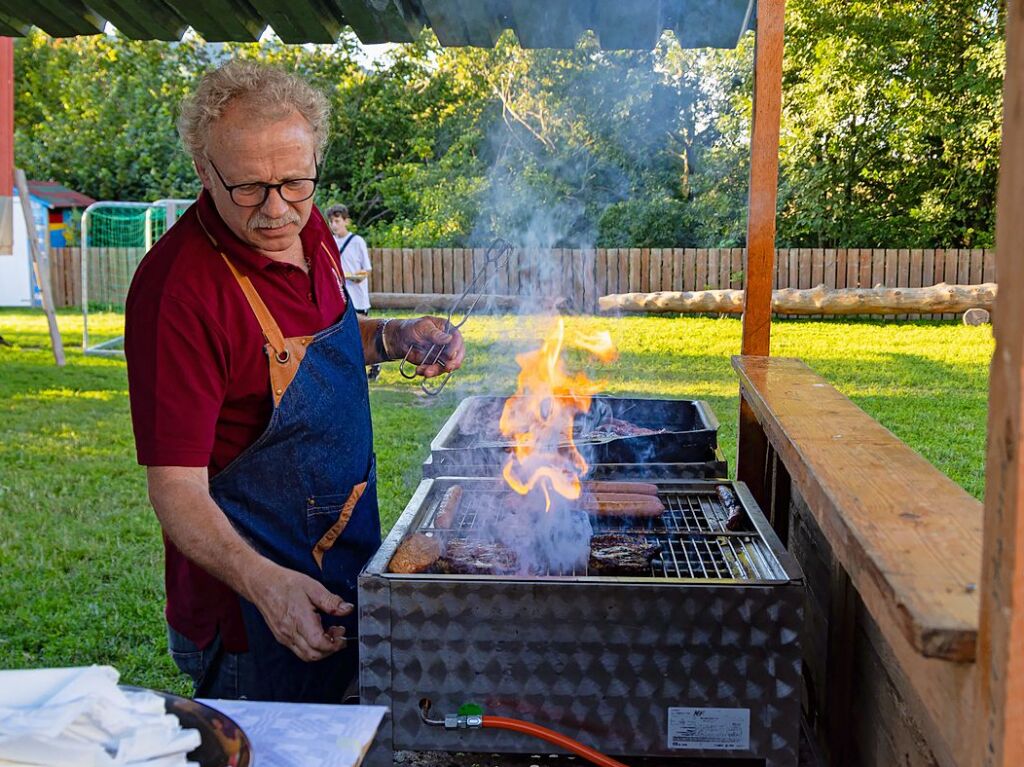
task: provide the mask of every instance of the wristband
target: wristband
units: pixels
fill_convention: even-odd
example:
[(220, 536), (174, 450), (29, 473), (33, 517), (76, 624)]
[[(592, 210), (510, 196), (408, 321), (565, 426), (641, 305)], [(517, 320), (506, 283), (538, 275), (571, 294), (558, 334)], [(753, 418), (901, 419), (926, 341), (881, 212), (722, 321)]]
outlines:
[(385, 318), (378, 324), (375, 342), (376, 350), (382, 361), (392, 361), (397, 358), (392, 356), (388, 350), (385, 335), (385, 330), (387, 326), (392, 320), (391, 318)]

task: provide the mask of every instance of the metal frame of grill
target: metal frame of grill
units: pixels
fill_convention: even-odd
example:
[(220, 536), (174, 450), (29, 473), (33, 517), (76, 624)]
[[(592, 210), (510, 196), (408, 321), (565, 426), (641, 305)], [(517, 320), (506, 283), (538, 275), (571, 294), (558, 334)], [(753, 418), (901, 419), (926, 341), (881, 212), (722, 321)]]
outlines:
[[(764, 759), (767, 767), (796, 765), (799, 723), (800, 635), (803, 603), (803, 578), (742, 483), (728, 483), (747, 512), (753, 529), (735, 534), (724, 529), (725, 515), (715, 496), (715, 481), (657, 481), (668, 510), (658, 522), (597, 522), (595, 532), (623, 532), (663, 541), (660, 572), (645, 576), (397, 575), (386, 568), (400, 541), (411, 531), (429, 532), (442, 493), (455, 481), (463, 486), (462, 514), (471, 516), (473, 493), (497, 489), (500, 479), (460, 477), (424, 480), (380, 549), (359, 578), (361, 701), (389, 708), (368, 764), (389, 764), (394, 750), (536, 753), (537, 743), (524, 735), (494, 730), (454, 731), (428, 727), (420, 720), (419, 702), (429, 698), (435, 711), (454, 711), (465, 702), (479, 702), (487, 713), (533, 720), (610, 754), (661, 757), (743, 757)], [(677, 748), (667, 736), (673, 711), (699, 709), (746, 711), (749, 718), (746, 747)], [(458, 535), (457, 526), (433, 534)], [(678, 571), (665, 574), (668, 559)]]
[[(601, 463), (591, 465), (587, 479), (633, 479), (641, 481), (680, 479), (704, 479), (725, 478), (729, 475), (727, 462), (720, 448), (707, 446), (693, 448), (691, 461), (676, 463)], [(500, 477), (502, 465), (497, 463), (459, 463), (453, 466), (450, 459), (438, 465), (431, 454), (422, 465), (423, 478), (435, 478), (456, 475), (466, 477)]]

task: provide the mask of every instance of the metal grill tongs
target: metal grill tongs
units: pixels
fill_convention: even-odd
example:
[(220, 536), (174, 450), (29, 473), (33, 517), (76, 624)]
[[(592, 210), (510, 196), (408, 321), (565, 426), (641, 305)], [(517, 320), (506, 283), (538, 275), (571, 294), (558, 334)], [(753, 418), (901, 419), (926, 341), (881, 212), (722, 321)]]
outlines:
[[(475, 272), (473, 278), (453, 303), (447, 315), (443, 330), (447, 333), (462, 327), (472, 314), (483, 297), (487, 288), (501, 267), (507, 262), (512, 250), (512, 245), (503, 239), (495, 239), (485, 252), (481, 269)], [(446, 369), (447, 360), (443, 356), (448, 345), (432, 344), (419, 365), (430, 365), (437, 364)], [(425, 379), (419, 383), (421, 390), (429, 396), (437, 396), (443, 391), (454, 372), (450, 369), (440, 380), (438, 384), (428, 386), (430, 379)], [(399, 371), (403, 378), (411, 380), (417, 378), (416, 368), (419, 367), (410, 360), (411, 348), (406, 354), (399, 366)]]

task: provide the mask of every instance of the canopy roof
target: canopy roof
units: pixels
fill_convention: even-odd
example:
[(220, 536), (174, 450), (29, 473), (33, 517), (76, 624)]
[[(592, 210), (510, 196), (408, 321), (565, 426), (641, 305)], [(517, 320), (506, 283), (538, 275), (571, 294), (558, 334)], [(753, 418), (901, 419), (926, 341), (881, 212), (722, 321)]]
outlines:
[(72, 208), (85, 208), (95, 202), (93, 198), (68, 188), (58, 182), (48, 181), (28, 180), (29, 193), (43, 202), (46, 207), (51, 209)]
[(98, 34), (107, 20), (130, 39), (178, 40), (190, 26), (207, 41), (257, 41), (268, 26), (286, 43), (333, 43), (344, 26), (350, 26), (363, 43), (410, 42), (423, 27), (431, 27), (442, 45), (492, 47), (503, 30), (511, 29), (525, 48), (571, 48), (586, 30), (594, 30), (603, 49), (652, 49), (664, 30), (672, 30), (683, 47), (734, 47), (742, 33), (752, 25), (754, 0), (30, 0), (0, 0), (0, 36), (23, 36), (32, 25), (54, 37)]

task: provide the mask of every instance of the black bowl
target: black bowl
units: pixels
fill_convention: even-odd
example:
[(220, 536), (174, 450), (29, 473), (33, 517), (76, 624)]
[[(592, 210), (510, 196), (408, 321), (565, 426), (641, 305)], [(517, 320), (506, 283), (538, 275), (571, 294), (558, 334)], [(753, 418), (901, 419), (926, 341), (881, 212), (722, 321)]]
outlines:
[(187, 755), (188, 760), (197, 763), (202, 767), (249, 767), (253, 764), (251, 743), (243, 730), (228, 716), (206, 705), (191, 699), (161, 691), (125, 685), (126, 690), (151, 692), (163, 698), (166, 711), (178, 718), (182, 728), (199, 730), (201, 738), (201, 744)]

